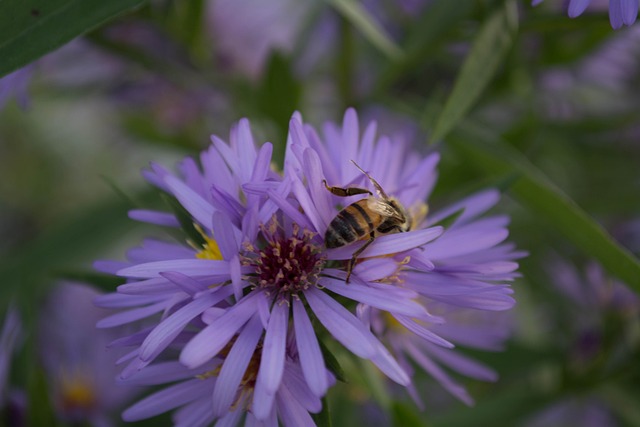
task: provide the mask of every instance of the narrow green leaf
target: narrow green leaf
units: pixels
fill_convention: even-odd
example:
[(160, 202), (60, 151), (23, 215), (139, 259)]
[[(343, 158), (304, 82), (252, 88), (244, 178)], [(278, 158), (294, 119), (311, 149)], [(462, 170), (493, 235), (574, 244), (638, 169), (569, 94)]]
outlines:
[(518, 23), (517, 4), (515, 0), (509, 0), (491, 15), (478, 34), (456, 80), (453, 88), (436, 123), (431, 140), (438, 141), (444, 138), (468, 112), (495, 74), (513, 43), (517, 31)]
[(310, 414), (318, 427), (330, 427), (332, 426), (329, 408), (328, 400), (325, 395), (322, 399), (322, 409), (320, 413), (314, 414)]
[(195, 244), (199, 246), (205, 246), (206, 241), (200, 232), (197, 230), (193, 219), (183, 206), (174, 198), (167, 195), (162, 196), (171, 208), (180, 224), (182, 229), (188, 238)]
[(320, 347), (327, 369), (334, 374), (337, 380), (343, 382), (347, 382), (344, 371), (336, 358), (333, 354), (325, 345), (322, 340), (318, 340)]
[[(283, 136), (287, 134), (290, 119), (293, 112), (299, 109), (302, 92), (302, 86), (298, 81), (293, 71), (290, 59), (286, 56), (279, 52), (274, 52), (269, 58), (266, 67), (266, 71), (264, 76), (257, 91), (253, 92), (259, 111), (266, 117), (274, 121)], [(275, 148), (274, 158), (280, 158), (285, 153), (277, 151), (284, 149), (282, 144), (275, 144)]]
[(602, 227), (570, 198), (558, 188), (522, 154), (504, 142), (490, 131), (482, 127), (465, 123), (451, 140), (453, 146), (462, 151), (470, 152), (478, 166), (490, 174), (510, 175), (514, 173), (518, 174), (510, 188), (510, 192), (525, 206), (553, 225), (587, 255), (599, 261), (610, 274), (617, 277), (640, 293), (640, 261), (625, 248), (617, 243), (606, 230)]
[(328, 2), (356, 28), (358, 29), (367, 40), (384, 54), (392, 60), (396, 60), (402, 57), (402, 51), (382, 27), (360, 3), (354, 0), (328, 0)]
[(60, 47), (74, 38), (83, 34), (101, 25), (119, 15), (132, 10), (142, 5), (147, 0), (1, 0), (0, 5), (0, 72), (0, 77), (28, 64), (45, 54)]
[(90, 284), (102, 290), (112, 292), (116, 289), (116, 287), (124, 283), (124, 281), (121, 277), (99, 273), (94, 271), (80, 270), (61, 270), (52, 272), (56, 279), (66, 280), (80, 282)]

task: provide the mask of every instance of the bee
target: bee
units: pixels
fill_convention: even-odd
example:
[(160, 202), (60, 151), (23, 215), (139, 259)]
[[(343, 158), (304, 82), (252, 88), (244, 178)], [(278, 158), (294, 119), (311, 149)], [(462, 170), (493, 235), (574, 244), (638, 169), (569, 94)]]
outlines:
[(327, 248), (338, 248), (366, 238), (367, 242), (354, 252), (348, 264), (347, 270), (346, 283), (349, 283), (350, 277), (358, 257), (379, 235), (409, 231), (411, 227), (411, 218), (407, 211), (396, 198), (389, 197), (377, 181), (352, 160), (350, 161), (370, 180), (376, 190), (378, 197), (374, 197), (372, 192), (367, 189), (352, 187), (345, 188), (329, 186), (324, 179), (323, 183), (326, 189), (333, 194), (340, 197), (346, 197), (361, 194), (369, 194), (369, 197), (357, 201), (342, 209), (330, 223), (324, 235), (324, 243)]

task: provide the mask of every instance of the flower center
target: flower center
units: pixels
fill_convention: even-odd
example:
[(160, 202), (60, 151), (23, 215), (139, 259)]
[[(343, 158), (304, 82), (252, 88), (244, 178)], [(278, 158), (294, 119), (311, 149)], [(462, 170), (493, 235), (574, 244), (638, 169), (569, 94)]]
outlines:
[(63, 373), (60, 382), (60, 398), (62, 410), (68, 415), (72, 415), (81, 412), (83, 413), (91, 411), (97, 403), (91, 380), (88, 376), (79, 371), (70, 373)]
[(251, 247), (246, 257), (249, 265), (254, 265), (256, 274), (255, 285), (281, 295), (305, 290), (315, 285), (320, 272), (324, 263), (324, 258), (320, 255), (321, 251), (319, 247), (311, 242), (314, 233), (308, 230), (302, 230), (294, 223), (292, 235), (288, 237), (283, 236), (273, 230), (262, 230), (267, 240), (265, 247), (258, 251)]

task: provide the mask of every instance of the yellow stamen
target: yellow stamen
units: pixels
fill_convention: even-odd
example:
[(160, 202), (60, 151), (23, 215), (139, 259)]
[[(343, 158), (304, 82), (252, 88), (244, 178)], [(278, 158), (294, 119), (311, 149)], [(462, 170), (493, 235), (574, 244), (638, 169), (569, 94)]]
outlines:
[(208, 236), (197, 224), (194, 224), (195, 227), (201, 235), (206, 242), (202, 245), (202, 249), (196, 254), (196, 258), (200, 259), (217, 260), (222, 260), (223, 258), (221, 252), (217, 243), (213, 238)]

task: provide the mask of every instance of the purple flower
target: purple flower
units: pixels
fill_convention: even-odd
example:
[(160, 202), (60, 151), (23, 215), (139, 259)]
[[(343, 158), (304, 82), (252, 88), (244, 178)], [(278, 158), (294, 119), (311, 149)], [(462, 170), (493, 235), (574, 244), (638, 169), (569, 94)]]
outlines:
[(64, 283), (56, 287), (46, 300), (39, 322), (38, 335), (40, 357), (47, 374), (52, 404), (59, 418), (68, 422), (88, 422), (97, 426), (109, 426), (114, 413), (133, 397), (136, 390), (113, 383), (119, 369), (114, 365), (119, 356), (113, 349), (106, 349), (107, 345), (122, 331), (115, 330), (109, 331), (102, 330), (97, 333), (94, 326), (97, 321), (105, 315), (105, 311), (94, 306), (93, 301), (100, 293), (85, 285), (72, 283)]
[[(258, 352), (260, 362), (247, 406), (258, 420), (267, 420), (286, 384), (287, 342), (295, 343), (301, 372), (308, 388), (318, 400), (330, 385), (319, 344), (309, 314), (317, 318), (336, 339), (357, 355), (371, 360), (396, 382), (407, 385), (410, 379), (382, 345), (354, 314), (337, 302), (329, 292), (397, 314), (416, 318), (429, 317), (423, 307), (411, 300), (418, 295), (414, 291), (360, 281), (344, 287), (345, 271), (325, 268), (329, 262), (345, 259), (345, 251), (325, 252), (322, 239), (311, 230), (312, 224), (290, 196), (299, 179), (282, 178), (270, 170), (271, 144), (265, 144), (257, 151), (247, 121), (243, 120), (231, 132), (229, 145), (214, 136), (212, 147), (201, 155), (202, 173), (190, 158), (181, 163), (182, 180), (155, 164), (146, 175), (149, 180), (175, 197), (194, 222), (199, 242), (190, 241), (190, 246), (147, 240), (142, 248), (130, 251), (128, 264), (100, 263), (99, 268), (128, 278), (129, 282), (121, 286), (118, 293), (97, 300), (101, 306), (115, 308), (135, 307), (103, 319), (98, 326), (109, 327), (137, 321), (163, 313), (157, 324), (123, 339), (121, 343), (136, 346), (122, 375), (126, 378), (145, 368), (165, 350), (179, 349), (182, 364), (191, 369), (208, 366), (220, 357), (234, 340), (232, 351), (249, 326), (265, 332), (259, 349), (257, 336), (238, 350), (247, 362)], [(440, 235), (441, 229), (437, 227), (406, 235), (403, 240), (389, 236), (372, 248), (380, 255), (426, 243)], [(233, 380), (217, 381), (213, 391), (214, 396), (225, 396), (238, 388), (247, 364), (234, 370)], [(174, 226), (179, 223), (175, 216), (149, 211), (132, 211), (132, 217), (161, 225)], [(239, 402), (232, 399), (217, 403), (214, 417), (221, 417)]]
[[(620, 29), (623, 25), (630, 26), (635, 22), (638, 14), (638, 0), (609, 0), (609, 14), (611, 25), (614, 29)], [(569, 17), (575, 18), (581, 15), (587, 8), (591, 2), (591, 0), (569, 0), (567, 12)], [(533, 0), (532, 5), (536, 6), (542, 2), (542, 0)]]
[[(369, 359), (394, 382), (409, 386), (408, 364), (400, 365), (375, 333), (393, 345), (393, 339), (370, 326), (365, 311), (400, 322), (411, 333), (447, 349), (454, 345), (431, 330), (451, 316), (452, 322), (439, 329), (444, 337), (479, 348), (493, 348), (504, 334), (496, 330), (481, 336), (455, 326), (455, 310), (502, 311), (514, 305), (506, 282), (515, 278), (517, 252), (505, 241), (507, 218), (502, 216), (477, 218), (497, 202), (498, 193), (491, 191), (478, 194), (428, 217), (425, 202), (435, 183), (437, 153), (424, 158), (397, 141), (375, 137), (375, 124), (369, 125), (360, 142), (357, 115), (349, 109), (342, 129), (332, 124), (325, 125), (325, 141), (296, 114), (291, 120), (283, 176), (271, 170), (271, 143), (256, 147), (246, 119), (232, 129), (228, 144), (215, 136), (211, 147), (200, 156), (201, 169), (192, 158), (179, 164), (180, 177), (155, 164), (145, 174), (148, 180), (178, 201), (177, 214), (141, 210), (131, 211), (131, 217), (163, 226), (182, 226), (189, 236), (187, 244), (148, 240), (128, 253), (129, 263), (97, 263), (98, 268), (127, 278), (117, 293), (98, 298), (99, 306), (124, 309), (98, 322), (100, 328), (139, 322), (147, 325), (113, 344), (135, 347), (121, 362), (128, 362), (121, 376), (125, 383), (159, 372), (156, 384), (187, 379), (149, 397), (125, 412), (126, 419), (142, 419), (180, 406), (174, 417), (191, 426), (193, 413), (202, 414), (198, 422), (235, 422), (247, 412), (247, 417), (272, 424), (278, 419), (291, 426), (311, 423), (308, 413), (320, 411), (320, 401), (331, 385), (319, 339), (334, 339), (358, 357)], [(372, 240), (327, 249), (325, 233), (343, 201), (330, 192), (324, 181), (337, 186), (370, 186), (366, 175), (348, 160), (353, 160), (366, 169), (406, 208), (411, 231), (381, 235)], [(429, 355), (469, 376), (494, 377), (481, 367), (470, 373), (472, 363), (460, 356), (434, 356), (439, 350), (420, 350), (425, 358)], [(444, 234), (439, 222), (453, 222)], [(291, 414), (307, 421), (296, 425)], [(399, 358), (405, 356), (400, 347), (393, 349)], [(362, 251), (356, 263), (353, 253)], [(313, 327), (314, 319), (324, 330)]]
[(0, 408), (3, 407), (7, 398), (9, 387), (8, 383), (11, 361), (14, 352), (21, 338), (22, 325), (16, 308), (12, 306), (7, 310), (0, 334)]
[[(376, 124), (372, 121), (361, 134), (356, 111), (347, 110), (342, 128), (330, 123), (324, 126), (324, 137), (320, 137), (312, 127), (303, 125), (298, 115), (292, 120), (285, 164), (285, 176), (294, 178), (293, 191), (308, 220), (307, 227), (322, 237), (340, 208), (364, 197), (337, 198), (324, 188), (323, 179), (332, 185), (364, 187), (375, 194), (376, 190), (368, 177), (354, 166), (353, 160), (377, 181), (388, 195), (405, 207), (411, 217), (411, 231), (379, 237), (360, 255), (360, 261), (353, 270), (353, 283), (346, 286), (336, 279), (320, 278), (319, 283), (334, 292), (346, 295), (356, 288), (363, 295), (370, 293), (366, 288), (384, 288), (414, 292), (412, 300), (421, 304), (429, 314), (418, 317), (381, 305), (379, 301), (354, 298), (359, 302), (359, 317), (388, 343), (406, 371), (410, 370), (407, 356), (430, 373), (456, 396), (467, 403), (472, 401), (462, 387), (454, 383), (438, 364), (474, 378), (493, 380), (497, 377), (493, 371), (450, 350), (455, 342), (476, 348), (497, 350), (508, 333), (499, 311), (509, 310), (514, 303), (508, 283), (518, 276), (516, 259), (525, 255), (515, 250), (512, 244), (506, 243), (508, 218), (502, 215), (480, 217), (498, 202), (499, 193), (491, 190), (481, 192), (429, 214), (427, 201), (436, 182), (439, 154), (433, 153), (423, 157), (410, 149), (403, 139), (376, 136)], [(327, 259), (334, 262), (334, 268), (324, 270), (333, 277), (345, 278), (344, 268), (337, 261), (350, 259), (355, 250), (365, 241), (327, 251)], [(436, 225), (447, 220), (452, 222), (443, 233), (443, 227)], [(400, 301), (391, 303), (397, 307)]]
[(32, 66), (26, 66), (0, 78), (0, 109), (4, 107), (11, 98), (14, 97), (21, 108), (26, 108), (28, 104), (28, 85), (32, 75)]

